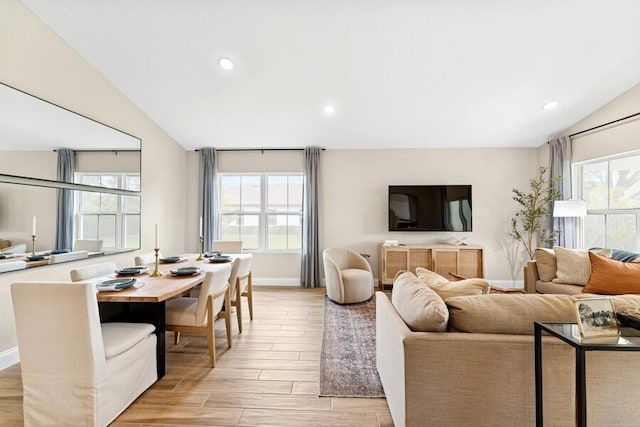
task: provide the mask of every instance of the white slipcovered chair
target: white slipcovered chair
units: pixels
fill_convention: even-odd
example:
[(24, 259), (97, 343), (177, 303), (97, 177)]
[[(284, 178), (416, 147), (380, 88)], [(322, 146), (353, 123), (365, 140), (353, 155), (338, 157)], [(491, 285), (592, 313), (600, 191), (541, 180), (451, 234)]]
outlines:
[(27, 264), (25, 263), (27, 262), (20, 260), (22, 261), (16, 261), (6, 262), (0, 263), (0, 273), (12, 271), (25, 269)]
[(26, 253), (27, 248), (27, 244), (18, 244), (16, 245), (10, 246), (1, 250), (0, 249), (0, 254), (6, 255), (13, 254), (21, 254)]
[(215, 240), (213, 240), (211, 244), (211, 252), (220, 252), (224, 254), (241, 254), (243, 250), (243, 241)]
[(19, 282), (11, 285), (23, 385), (24, 426), (106, 426), (112, 421), (152, 384), (157, 380), (156, 338), (154, 325), (142, 323), (100, 323), (95, 287), (88, 283)]
[(59, 263), (88, 258), (88, 253), (85, 249), (80, 251), (76, 251), (59, 254), (51, 254), (49, 257), (49, 264), (54, 264)]
[(328, 248), (323, 251), (323, 256), (327, 295), (331, 300), (340, 304), (357, 303), (369, 300), (373, 296), (374, 290), (374, 284), (372, 271), (370, 266), (365, 258), (353, 250), (346, 248)]
[(99, 277), (108, 275), (115, 272), (116, 268), (115, 263), (111, 262), (105, 262), (107, 263), (102, 263), (90, 265), (70, 270), (70, 277), (72, 282), (75, 282), (92, 279)]
[(103, 240), (79, 239), (75, 239), (73, 246), (73, 251), (79, 251), (84, 250), (88, 252), (103, 252)]
[(186, 297), (175, 298), (166, 302), (166, 331), (175, 331), (175, 341), (177, 345), (181, 332), (206, 334), (208, 338), (210, 365), (213, 369), (216, 363), (214, 322), (216, 318), (224, 317), (225, 321), (228, 347), (231, 347), (232, 343), (230, 316), (230, 296), (228, 282), (231, 266), (227, 264), (205, 272), (198, 298)]
[(231, 305), (236, 307), (236, 314), (238, 323), (238, 327), (240, 334), (242, 331), (242, 308), (241, 297), (247, 297), (248, 301), (250, 320), (253, 320), (253, 309), (252, 276), (251, 269), (253, 254), (239, 254), (234, 256), (229, 280)]

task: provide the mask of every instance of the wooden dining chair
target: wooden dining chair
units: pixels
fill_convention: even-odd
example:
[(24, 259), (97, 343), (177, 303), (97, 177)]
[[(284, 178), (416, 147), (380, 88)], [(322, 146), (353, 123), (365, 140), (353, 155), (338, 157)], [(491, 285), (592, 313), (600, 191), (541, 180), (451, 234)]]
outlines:
[(240, 334), (242, 331), (242, 310), (241, 297), (247, 297), (248, 301), (250, 320), (253, 320), (253, 303), (252, 280), (251, 268), (252, 262), (252, 254), (241, 254), (234, 256), (231, 271), (229, 278), (231, 306), (236, 307), (236, 314), (238, 323), (238, 327)]
[(112, 262), (107, 262), (103, 263), (95, 264), (70, 270), (71, 281), (76, 282), (80, 281), (87, 280), (107, 275), (115, 272), (116, 268), (116, 264)]
[(225, 240), (213, 240), (211, 244), (211, 252), (220, 252), (224, 254), (241, 254), (243, 250), (243, 243), (241, 240), (237, 241)]
[(186, 297), (175, 298), (166, 302), (166, 331), (175, 331), (175, 344), (179, 341), (180, 333), (189, 333), (206, 334), (208, 339), (210, 366), (214, 369), (216, 361), (214, 321), (218, 318), (225, 318), (225, 323), (228, 347), (232, 347), (232, 341), (230, 317), (230, 309), (231, 305), (228, 281), (231, 269), (231, 265), (227, 264), (212, 270), (206, 271), (198, 298)]

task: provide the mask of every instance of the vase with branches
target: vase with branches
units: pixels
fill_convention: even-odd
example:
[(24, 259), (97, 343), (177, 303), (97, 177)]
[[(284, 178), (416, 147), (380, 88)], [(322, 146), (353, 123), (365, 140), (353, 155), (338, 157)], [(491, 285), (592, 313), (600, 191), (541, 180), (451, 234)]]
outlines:
[(533, 178), (529, 181), (530, 187), (529, 191), (525, 192), (515, 189), (512, 190), (514, 194), (513, 199), (519, 204), (519, 209), (511, 220), (511, 230), (508, 235), (520, 242), (524, 247), (529, 259), (533, 259), (535, 250), (539, 242), (553, 241), (558, 234), (558, 230), (547, 230), (541, 222), (549, 215), (552, 202), (558, 199), (562, 196), (561, 192), (556, 190), (553, 185), (555, 181), (559, 181), (562, 177), (547, 178), (547, 167), (539, 167), (537, 176)]

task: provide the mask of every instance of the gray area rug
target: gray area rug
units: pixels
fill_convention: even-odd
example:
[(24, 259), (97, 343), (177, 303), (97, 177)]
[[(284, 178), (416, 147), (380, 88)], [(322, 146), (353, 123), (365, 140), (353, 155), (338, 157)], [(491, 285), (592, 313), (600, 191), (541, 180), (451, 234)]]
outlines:
[(320, 366), (320, 396), (343, 397), (385, 397), (376, 368), (375, 319), (375, 296), (365, 303), (342, 305), (335, 303), (325, 296), (324, 309), (324, 322), (323, 337)]

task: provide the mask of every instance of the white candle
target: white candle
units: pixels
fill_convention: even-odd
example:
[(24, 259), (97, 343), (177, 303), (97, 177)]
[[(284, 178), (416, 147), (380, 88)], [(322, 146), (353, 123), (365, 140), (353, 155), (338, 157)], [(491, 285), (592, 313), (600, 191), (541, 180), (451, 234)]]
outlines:
[(155, 227), (155, 244), (154, 248), (158, 248), (158, 226), (156, 222)]
[(36, 234), (36, 216), (33, 216), (32, 223), (32, 235), (35, 236)]
[(199, 237), (203, 238), (203, 221), (202, 216), (200, 216), (199, 223)]

